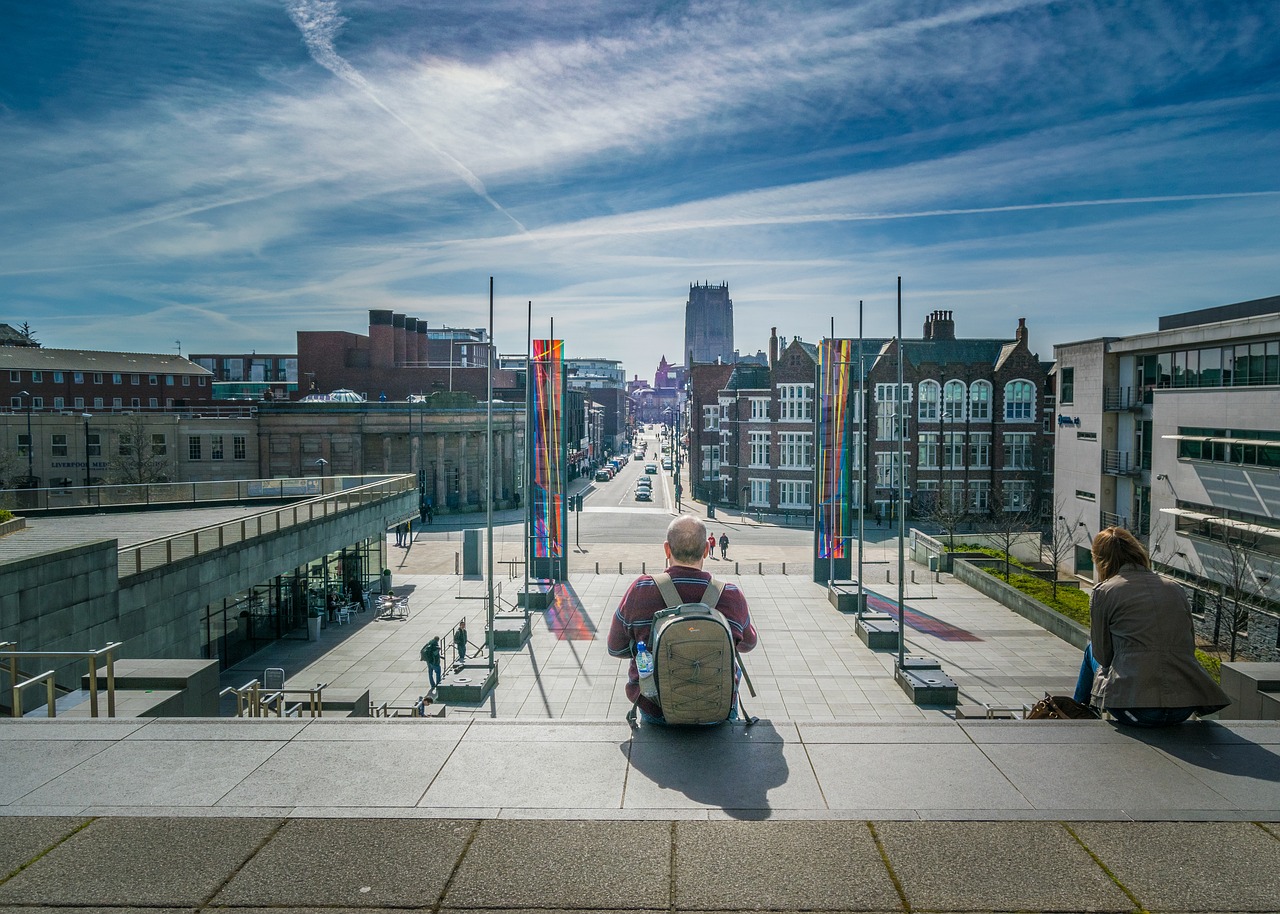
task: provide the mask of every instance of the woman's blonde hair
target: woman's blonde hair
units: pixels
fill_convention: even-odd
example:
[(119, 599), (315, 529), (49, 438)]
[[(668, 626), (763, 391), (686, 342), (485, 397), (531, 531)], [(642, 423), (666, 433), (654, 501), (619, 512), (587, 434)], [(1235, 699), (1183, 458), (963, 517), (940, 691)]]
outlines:
[(1113, 576), (1126, 564), (1136, 564), (1150, 570), (1151, 566), (1149, 555), (1141, 543), (1126, 529), (1114, 526), (1101, 530), (1093, 540), (1091, 550), (1095, 566), (1098, 572), (1098, 582), (1104, 581)]

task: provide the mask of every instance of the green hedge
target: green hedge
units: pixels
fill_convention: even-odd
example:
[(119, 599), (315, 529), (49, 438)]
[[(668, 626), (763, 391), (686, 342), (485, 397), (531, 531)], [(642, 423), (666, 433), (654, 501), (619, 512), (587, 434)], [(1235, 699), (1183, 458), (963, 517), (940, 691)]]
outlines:
[(6, 509), (0, 509), (0, 524), (14, 519), (15, 515), (10, 511)]

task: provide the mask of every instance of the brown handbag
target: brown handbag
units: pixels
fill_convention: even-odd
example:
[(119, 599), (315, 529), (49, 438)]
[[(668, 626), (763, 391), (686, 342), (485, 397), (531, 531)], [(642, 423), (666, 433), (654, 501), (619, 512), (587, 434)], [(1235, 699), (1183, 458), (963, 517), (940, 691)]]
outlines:
[(1089, 706), (1082, 704), (1067, 696), (1055, 696), (1046, 694), (1044, 698), (1038, 701), (1026, 715), (1025, 719), (1032, 720), (1047, 719), (1064, 720), (1087, 719), (1098, 719), (1099, 715)]

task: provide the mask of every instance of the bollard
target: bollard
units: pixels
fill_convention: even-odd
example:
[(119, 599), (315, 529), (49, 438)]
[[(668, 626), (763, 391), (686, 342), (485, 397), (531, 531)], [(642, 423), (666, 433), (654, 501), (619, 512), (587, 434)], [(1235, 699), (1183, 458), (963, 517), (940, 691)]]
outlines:
[(598, 576), (600, 572), (599, 565), (599, 561), (595, 562), (595, 572)]
[(455, 552), (455, 575), (460, 574), (460, 553)]
[(623, 563), (620, 561), (618, 565), (618, 574), (621, 575), (623, 574)]
[(911, 569), (911, 584), (917, 584), (915, 573), (915, 569)]
[(763, 575), (762, 564), (762, 562), (758, 562), (758, 575)]
[(786, 565), (784, 561), (782, 564), (782, 575), (784, 576), (787, 574), (786, 569)]
[(886, 583), (891, 583), (890, 575), (890, 571), (886, 570), (886, 580), (885, 578)]
[(646, 568), (646, 563), (642, 561), (642, 575), (647, 573)]

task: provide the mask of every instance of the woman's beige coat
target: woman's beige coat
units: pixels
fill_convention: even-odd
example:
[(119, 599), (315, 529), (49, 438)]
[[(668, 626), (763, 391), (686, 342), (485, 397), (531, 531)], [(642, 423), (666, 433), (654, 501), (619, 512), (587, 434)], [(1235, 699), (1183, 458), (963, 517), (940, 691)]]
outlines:
[(1104, 708), (1194, 708), (1201, 714), (1224, 708), (1230, 701), (1195, 658), (1194, 632), (1189, 608), (1182, 589), (1139, 565), (1129, 564), (1094, 589), (1091, 599), (1091, 638), (1093, 657), (1102, 667), (1093, 692)]

